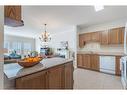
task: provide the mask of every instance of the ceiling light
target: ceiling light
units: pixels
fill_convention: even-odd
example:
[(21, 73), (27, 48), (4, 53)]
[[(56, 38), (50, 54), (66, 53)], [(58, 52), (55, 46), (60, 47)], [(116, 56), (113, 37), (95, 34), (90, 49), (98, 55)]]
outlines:
[(96, 12), (100, 11), (104, 9), (104, 6), (102, 5), (95, 5), (94, 8)]
[(45, 26), (45, 30), (42, 34), (40, 38), (39, 36), (40, 41), (43, 42), (47, 42), (51, 40), (51, 36), (50, 35), (46, 30), (46, 25), (48, 24), (44, 24)]

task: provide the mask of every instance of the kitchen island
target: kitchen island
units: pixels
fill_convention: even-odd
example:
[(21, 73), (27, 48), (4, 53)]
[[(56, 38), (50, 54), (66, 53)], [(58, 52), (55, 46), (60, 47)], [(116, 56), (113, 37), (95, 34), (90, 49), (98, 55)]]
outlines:
[(56, 57), (52, 58), (50, 58), (44, 59), (38, 64), (32, 67), (28, 68), (24, 68), (19, 65), (18, 64), (18, 63), (5, 64), (4, 67), (4, 71), (6, 79), (6, 80), (10, 81), (14, 81), (13, 82), (14, 89), (72, 89), (73, 87), (73, 60), (71, 59), (67, 59)]

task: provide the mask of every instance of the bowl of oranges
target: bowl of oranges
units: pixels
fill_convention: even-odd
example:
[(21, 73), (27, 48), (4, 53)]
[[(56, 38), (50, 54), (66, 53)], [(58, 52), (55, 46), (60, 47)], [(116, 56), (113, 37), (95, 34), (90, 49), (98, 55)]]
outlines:
[(25, 58), (19, 61), (18, 62), (19, 65), (25, 68), (34, 66), (35, 65), (39, 63), (40, 63), (40, 61), (44, 58), (40, 57), (28, 57), (30, 58)]

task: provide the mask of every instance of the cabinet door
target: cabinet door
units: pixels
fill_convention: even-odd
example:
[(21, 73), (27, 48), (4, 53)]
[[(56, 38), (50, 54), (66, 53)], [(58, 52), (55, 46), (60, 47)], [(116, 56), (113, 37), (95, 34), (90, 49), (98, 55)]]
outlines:
[(109, 44), (119, 44), (119, 30), (121, 29), (117, 28), (113, 28), (115, 29), (110, 29), (109, 32)]
[(117, 75), (121, 75), (120, 68), (120, 60), (121, 56), (116, 56), (116, 60), (115, 69), (115, 74)]
[(81, 66), (87, 69), (90, 69), (90, 55), (88, 54), (84, 54), (83, 57), (83, 64), (82, 62), (83, 66)]
[(95, 54), (91, 54), (93, 55), (90, 55), (90, 59), (91, 69), (94, 70), (99, 71), (99, 56)]
[(82, 54), (77, 54), (77, 65), (78, 67), (82, 67), (83, 66), (82, 62), (83, 64), (82, 60), (83, 61), (82, 55), (83, 56)]
[(99, 32), (94, 32), (90, 34), (92, 35), (92, 41), (95, 42), (99, 42), (99, 38), (100, 38)]
[(19, 78), (16, 79), (16, 89), (46, 89), (46, 72), (44, 71), (40, 72), (39, 72), (29, 75)]
[(82, 48), (83, 48), (85, 43), (84, 42), (84, 34), (80, 34), (79, 37), (79, 47)]
[(4, 8), (5, 12), (4, 10), (5, 14), (4, 12), (5, 16), (6, 17), (17, 20), (21, 20), (21, 6), (5, 6)]
[(84, 40), (85, 42), (89, 42), (92, 41), (92, 37), (91, 33), (85, 33), (84, 36)]
[(122, 44), (124, 43), (124, 35), (125, 27), (121, 27), (119, 33), (119, 43)]
[(100, 31), (100, 43), (104, 45), (107, 45), (108, 43), (108, 30), (104, 31)]
[(15, 6), (16, 11), (15, 16), (16, 14), (16, 20), (21, 20), (21, 6)]
[(73, 89), (73, 72), (74, 68), (73, 67), (73, 63), (69, 63), (65, 64), (65, 89)]
[(59, 66), (55, 67), (54, 67), (48, 70), (48, 88), (51, 89), (63, 89), (64, 87), (64, 65)]

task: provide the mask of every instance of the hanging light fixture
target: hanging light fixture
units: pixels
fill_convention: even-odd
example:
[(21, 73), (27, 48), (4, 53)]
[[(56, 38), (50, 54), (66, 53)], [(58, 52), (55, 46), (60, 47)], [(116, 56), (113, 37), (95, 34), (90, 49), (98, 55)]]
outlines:
[(46, 30), (46, 25), (48, 24), (44, 24), (45, 28), (45, 30), (42, 34), (40, 38), (39, 36), (40, 41), (43, 42), (49, 42), (51, 40), (51, 36), (50, 35)]

